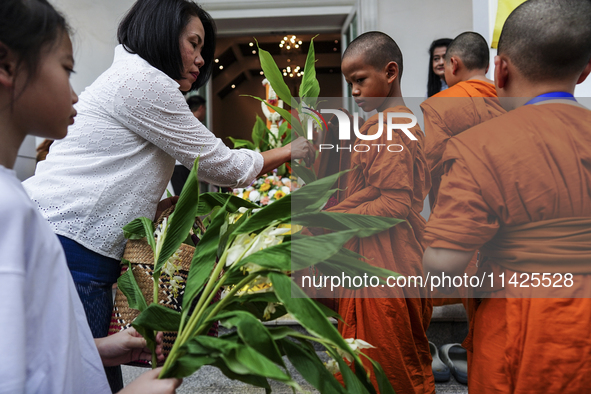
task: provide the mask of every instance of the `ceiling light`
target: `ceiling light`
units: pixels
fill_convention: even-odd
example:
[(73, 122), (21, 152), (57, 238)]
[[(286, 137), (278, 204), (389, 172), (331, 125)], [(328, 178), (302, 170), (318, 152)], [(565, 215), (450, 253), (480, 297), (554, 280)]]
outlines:
[(223, 65), (220, 65), (219, 68), (221, 70), (223, 70)]
[(236, 87), (235, 84), (232, 84), (231, 87), (233, 89)]
[(253, 42), (250, 42), (249, 45), (250, 46), (252, 47), (254, 45)]
[(215, 63), (219, 63), (219, 59), (215, 59), (214, 61)]

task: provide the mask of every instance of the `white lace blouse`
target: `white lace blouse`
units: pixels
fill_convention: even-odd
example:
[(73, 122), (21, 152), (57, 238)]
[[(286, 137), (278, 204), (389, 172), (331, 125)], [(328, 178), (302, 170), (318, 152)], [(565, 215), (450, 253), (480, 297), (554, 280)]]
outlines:
[(69, 238), (102, 255), (117, 259), (121, 258), (125, 243), (122, 227), (137, 217), (152, 216), (172, 174), (176, 159), (190, 169), (195, 158), (200, 156), (198, 178), (217, 185), (235, 187), (246, 186), (252, 182), (263, 167), (263, 157), (258, 153), (247, 149), (231, 150), (194, 117), (175, 81), (137, 55), (129, 54), (120, 44), (116, 47), (113, 65), (81, 94), (76, 107), (78, 115), (66, 138), (53, 144), (45, 161), (39, 163), (35, 175), (24, 182), (25, 189), (58, 234)]

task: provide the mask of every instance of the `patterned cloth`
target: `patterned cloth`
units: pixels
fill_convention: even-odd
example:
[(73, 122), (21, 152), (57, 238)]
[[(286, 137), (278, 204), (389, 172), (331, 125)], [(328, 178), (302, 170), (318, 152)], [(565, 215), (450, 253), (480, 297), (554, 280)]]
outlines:
[(75, 107), (78, 112), (74, 125), (69, 128), (67, 137), (54, 143), (46, 159), (37, 167), (36, 174), (24, 183), (25, 188), (56, 233), (72, 239), (87, 248), (104, 256), (120, 260), (125, 244), (122, 227), (138, 217), (153, 217), (158, 203), (171, 177), (176, 159), (188, 168), (192, 167), (194, 159), (199, 156), (199, 179), (216, 185), (233, 187), (248, 186), (256, 177), (264, 166), (261, 154), (248, 149), (232, 150), (200, 123), (191, 112), (176, 82), (137, 55), (132, 55), (118, 45), (112, 66), (80, 95), (80, 99)]

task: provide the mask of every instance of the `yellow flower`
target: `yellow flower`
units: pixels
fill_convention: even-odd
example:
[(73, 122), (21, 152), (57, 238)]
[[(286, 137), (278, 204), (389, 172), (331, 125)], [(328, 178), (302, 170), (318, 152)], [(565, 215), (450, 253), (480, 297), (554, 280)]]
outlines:
[(250, 192), (251, 191), (245, 191), (243, 194), (242, 198), (246, 200), (248, 200)]
[(271, 187), (270, 184), (266, 183), (265, 183), (260, 187), (260, 191), (263, 192), (268, 191), (270, 188)]
[(281, 191), (277, 191), (274, 195), (274, 197), (277, 201), (278, 200), (285, 196), (286, 195), (285, 193)]

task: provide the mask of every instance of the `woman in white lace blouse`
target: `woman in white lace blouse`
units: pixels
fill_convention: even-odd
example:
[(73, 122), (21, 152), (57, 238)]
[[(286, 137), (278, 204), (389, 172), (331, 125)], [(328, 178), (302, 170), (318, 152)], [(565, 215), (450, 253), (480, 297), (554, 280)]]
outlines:
[(117, 46), (112, 66), (81, 94), (76, 108), (78, 115), (66, 138), (54, 143), (46, 160), (40, 163), (34, 176), (24, 183), (25, 188), (58, 235), (66, 252), (67, 259), (95, 338), (107, 335), (112, 305), (110, 288), (119, 275), (119, 263), (124, 247), (123, 226), (137, 217), (152, 216), (172, 174), (176, 159), (189, 168), (199, 155), (199, 179), (217, 185), (234, 187), (247, 186), (259, 175), (267, 172), (292, 159), (303, 159), (310, 165), (314, 156), (313, 146), (302, 138), (285, 147), (262, 153), (244, 149), (236, 150), (229, 149), (193, 116), (181, 92), (204, 85), (211, 75), (215, 48), (215, 26), (210, 16), (194, 2), (185, 0), (138, 0), (119, 25)]

